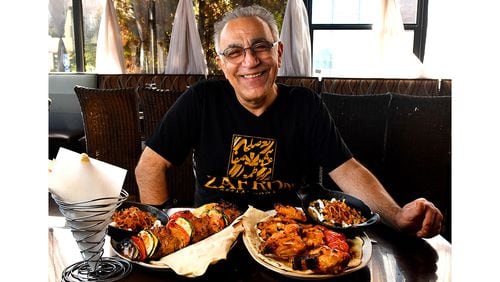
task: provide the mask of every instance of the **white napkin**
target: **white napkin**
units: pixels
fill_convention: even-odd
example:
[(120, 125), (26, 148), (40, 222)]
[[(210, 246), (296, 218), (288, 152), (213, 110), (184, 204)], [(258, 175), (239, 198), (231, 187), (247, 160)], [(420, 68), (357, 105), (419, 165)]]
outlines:
[(197, 277), (203, 275), (206, 271), (209, 265), (223, 259), (226, 259), (228, 253), (238, 236), (244, 229), (240, 221), (244, 216), (244, 214), (239, 217), (229, 226), (217, 233), (205, 239), (166, 256), (157, 261), (152, 261), (149, 263), (156, 265), (164, 265), (169, 267), (178, 274), (187, 277)]
[(68, 204), (75, 204), (87, 201), (91, 202), (79, 204), (77, 209), (67, 209), (64, 213), (67, 225), (71, 228), (74, 238), (77, 242), (83, 258), (88, 262), (92, 270), (95, 270), (101, 256), (100, 252), (103, 247), (107, 227), (115, 210), (117, 202), (116, 198), (119, 197), (126, 174), (126, 170), (110, 164), (91, 158), (86, 154), (80, 154), (64, 148), (60, 148), (55, 161), (49, 163), (49, 191)]
[(118, 167), (89, 157), (85, 154), (80, 154), (64, 148), (60, 148), (55, 161), (51, 166), (49, 176), (49, 191), (65, 202), (68, 203), (74, 203), (106, 197), (119, 197), (127, 171)]

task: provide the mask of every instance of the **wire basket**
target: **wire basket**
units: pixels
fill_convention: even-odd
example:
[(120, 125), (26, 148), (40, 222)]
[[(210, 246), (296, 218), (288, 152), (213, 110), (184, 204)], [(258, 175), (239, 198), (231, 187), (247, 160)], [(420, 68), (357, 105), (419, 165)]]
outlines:
[(70, 228), (80, 250), (83, 260), (68, 267), (62, 272), (62, 281), (116, 281), (124, 277), (130, 273), (132, 266), (129, 262), (116, 257), (108, 258), (103, 258), (105, 238), (108, 224), (112, 221), (112, 216), (115, 211), (129, 196), (128, 192), (122, 189), (119, 197), (109, 197), (74, 203), (67, 203), (63, 201), (54, 194), (52, 196), (66, 220), (66, 226)]

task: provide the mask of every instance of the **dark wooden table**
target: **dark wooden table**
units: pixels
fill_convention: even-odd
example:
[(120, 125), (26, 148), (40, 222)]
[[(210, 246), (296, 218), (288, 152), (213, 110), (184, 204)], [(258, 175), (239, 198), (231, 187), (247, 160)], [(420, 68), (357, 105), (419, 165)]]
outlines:
[[(451, 281), (451, 244), (441, 236), (428, 239), (411, 238), (395, 232), (380, 224), (366, 231), (367, 235), (372, 241), (372, 256), (366, 267), (347, 275), (330, 279), (334, 281), (378, 281), (382, 282), (393, 281)], [(154, 270), (135, 265), (129, 275), (120, 281), (148, 282), (169, 281), (284, 281), (289, 279), (262, 266), (253, 259), (246, 249), (240, 236), (236, 245), (228, 254), (227, 259), (210, 266), (203, 276), (196, 278), (187, 278), (177, 275), (172, 271), (167, 270), (163, 271)], [(60, 281), (60, 276), (65, 267), (82, 260), (75, 242), (69, 229), (62, 228), (64, 224), (64, 218), (57, 215), (57, 209), (50, 212), (57, 216), (49, 216), (49, 281)], [(104, 258), (113, 254), (107, 237), (104, 253)]]

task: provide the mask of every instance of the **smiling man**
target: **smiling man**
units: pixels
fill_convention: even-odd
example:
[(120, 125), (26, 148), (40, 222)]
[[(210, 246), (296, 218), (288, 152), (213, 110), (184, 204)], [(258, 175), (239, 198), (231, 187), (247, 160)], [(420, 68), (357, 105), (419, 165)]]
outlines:
[(227, 80), (208, 80), (197, 83), (185, 92), (165, 115), (157, 130), (146, 142), (146, 147), (136, 168), (136, 177), (139, 187), (141, 203), (160, 205), (169, 199), (166, 172), (173, 165), (180, 165), (192, 149), (196, 183), (194, 199), (195, 206), (224, 199), (245, 209), (250, 205), (263, 209), (272, 209), (275, 203), (300, 205), (295, 190), (303, 185), (318, 181), (319, 167), (326, 169), (334, 182), (345, 192), (360, 198), (374, 211), (380, 214), (384, 222), (396, 229), (405, 231), (420, 237), (430, 237), (440, 233), (442, 214), (432, 203), (422, 198), (416, 200), (400, 208), (376, 178), (354, 158), (340, 135), (328, 110), (318, 94), (305, 87), (291, 86), (275, 83), (283, 52), (276, 23), (271, 13), (258, 5), (234, 9), (215, 25), (214, 38), (218, 64)]
[[(238, 101), (249, 111), (258, 116), (262, 114), (270, 104), (271, 105), (278, 95), (278, 88), (275, 81), (281, 62), (283, 48), (282, 44), (278, 40), (279, 35), (277, 28), (270, 28), (276, 24), (268, 25), (261, 17), (250, 17), (246, 16), (242, 13), (235, 12), (216, 24), (214, 38), (216, 48), (221, 51), (216, 59), (218, 64), (233, 87), (235, 91)], [(272, 16), (265, 14), (268, 21), (275, 21)]]

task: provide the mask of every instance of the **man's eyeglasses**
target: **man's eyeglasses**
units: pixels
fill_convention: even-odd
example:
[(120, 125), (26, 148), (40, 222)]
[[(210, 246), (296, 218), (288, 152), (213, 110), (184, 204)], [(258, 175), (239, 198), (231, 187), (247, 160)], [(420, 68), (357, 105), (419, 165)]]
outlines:
[(279, 41), (272, 42), (264, 41), (260, 41), (262, 42), (257, 42), (246, 48), (236, 46), (227, 48), (222, 52), (218, 55), (224, 56), (228, 62), (235, 64), (241, 63), (244, 60), (247, 50), (251, 50), (254, 55), (262, 59), (269, 55), (271, 50)]

